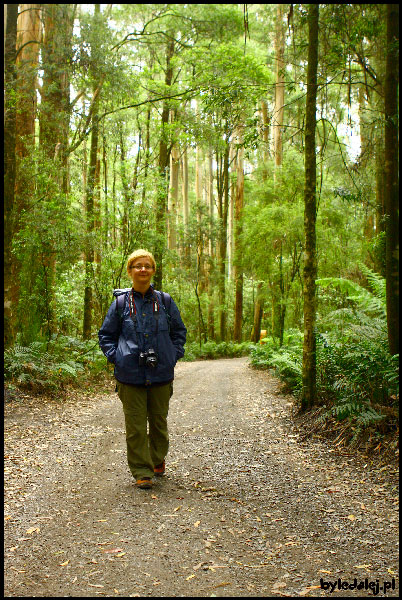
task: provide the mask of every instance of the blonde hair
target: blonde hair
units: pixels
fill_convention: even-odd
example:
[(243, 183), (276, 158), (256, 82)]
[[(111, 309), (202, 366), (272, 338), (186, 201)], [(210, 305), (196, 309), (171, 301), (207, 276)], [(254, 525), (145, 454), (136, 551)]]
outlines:
[(154, 258), (152, 254), (146, 250), (142, 249), (138, 249), (131, 254), (130, 255), (127, 260), (127, 272), (130, 277), (131, 273), (131, 272), (130, 268), (133, 262), (138, 258), (148, 258), (151, 262), (153, 266), (154, 271), (156, 271), (156, 263)]

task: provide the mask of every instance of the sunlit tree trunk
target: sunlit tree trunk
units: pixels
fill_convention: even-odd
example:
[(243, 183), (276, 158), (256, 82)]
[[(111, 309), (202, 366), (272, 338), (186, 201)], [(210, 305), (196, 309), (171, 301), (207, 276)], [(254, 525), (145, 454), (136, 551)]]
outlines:
[(208, 156), (208, 201), (210, 225), (209, 236), (209, 258), (207, 270), (208, 276), (207, 275), (208, 298), (208, 339), (215, 339), (214, 306), (215, 308), (214, 296), (215, 288), (212, 276), (212, 272), (214, 267), (215, 251), (215, 244), (212, 238), (212, 225), (214, 217), (214, 195), (213, 191), (214, 187), (213, 156), (212, 150), (210, 150)]
[[(160, 179), (156, 196), (155, 219), (156, 217), (156, 240), (154, 254), (157, 266), (157, 270), (154, 279), (155, 289), (162, 289), (163, 273), (163, 258), (167, 244), (167, 234), (168, 182), (169, 158), (169, 148), (168, 144), (169, 138), (167, 126), (169, 121), (169, 105), (166, 99), (163, 103), (161, 123), (161, 130), (159, 148), (159, 157), (158, 166)], [(168, 41), (166, 48), (166, 60), (165, 85), (168, 89), (172, 84), (173, 70), (171, 62), (174, 54), (174, 41)]]
[(384, 89), (385, 126), (385, 187), (386, 241), (386, 295), (389, 352), (394, 355), (399, 353), (399, 212), (398, 208), (399, 194), (398, 161), (398, 74), (399, 70), (398, 61), (399, 37), (399, 4), (387, 4), (387, 42), (386, 71)]
[(285, 40), (283, 19), (284, 11), (283, 4), (278, 4), (277, 9), (275, 35), (275, 70), (276, 74), (275, 97), (273, 121), (273, 137), (274, 149), (275, 167), (280, 167), (282, 164), (283, 153), (282, 142), (282, 134), (284, 111), (284, 92), (285, 88), (283, 71), (285, 67), (284, 58), (284, 48)]
[(189, 214), (190, 216), (189, 200), (188, 189), (189, 191), (188, 176), (188, 153), (187, 146), (185, 146), (182, 153), (181, 162), (182, 186), (182, 207), (183, 223), (184, 245), (184, 257), (189, 258), (190, 254), (190, 250), (189, 245), (187, 242), (187, 238), (189, 226)]
[(304, 270), (303, 274), (304, 288), (304, 331), (303, 354), (302, 387), (301, 410), (307, 410), (312, 406), (316, 397), (316, 340), (315, 335), (316, 313), (316, 286), (315, 282), (317, 277), (316, 232), (316, 151), (315, 142), (316, 120), (317, 77), (318, 55), (318, 30), (319, 4), (309, 4), (308, 9), (308, 24), (309, 36), (307, 82), (306, 116), (305, 135), (305, 180), (304, 199), (305, 203), (304, 220), (305, 243), (304, 252)]
[(195, 190), (197, 213), (197, 221), (198, 225), (197, 238), (198, 275), (199, 285), (198, 290), (201, 294), (205, 289), (205, 268), (204, 235), (205, 233), (203, 229), (204, 227), (203, 219), (204, 215), (204, 205), (203, 182), (204, 177), (203, 160), (203, 152), (198, 144), (196, 149), (195, 172)]
[(41, 4), (21, 4), (18, 18), (17, 39), (18, 97), (17, 121), (16, 125), (17, 131), (17, 139), (16, 150), (20, 157), (24, 157), (32, 150), (34, 143), (35, 124), (37, 100), (37, 80), (39, 53), (41, 38), (41, 29), (40, 10)]
[(268, 108), (268, 104), (266, 100), (262, 100), (261, 103), (262, 127), (263, 154), (263, 160), (264, 166), (263, 170), (262, 175), (264, 182), (268, 176), (267, 165), (269, 158), (269, 127)]
[(225, 304), (226, 302), (226, 274), (227, 242), (228, 208), (229, 210), (229, 155), (230, 147), (228, 134), (226, 134), (225, 149), (223, 153), (217, 152), (217, 162), (218, 166), (217, 171), (217, 201), (219, 224), (218, 257), (218, 284), (219, 316), (219, 332), (220, 340), (224, 341), (226, 337), (226, 331), (227, 317)]
[(241, 342), (242, 338), (243, 297), (243, 272), (242, 249), (241, 239), (242, 231), (243, 208), (244, 200), (244, 153), (242, 129), (240, 126), (239, 133), (238, 142), (240, 146), (238, 151), (236, 167), (237, 174), (236, 181), (235, 208), (234, 233), (234, 269), (235, 293), (234, 337), (234, 341)]
[(229, 284), (233, 276), (234, 248), (234, 215), (235, 209), (236, 187), (236, 149), (233, 143), (230, 146), (229, 163), (231, 167), (230, 172), (230, 182), (229, 199), (228, 220), (227, 247), (227, 278)]
[(172, 148), (170, 160), (171, 160), (170, 173), (169, 206), (168, 207), (169, 214), (168, 231), (168, 246), (170, 250), (175, 250), (177, 246), (177, 237), (176, 232), (178, 199), (179, 185), (180, 157), (180, 151), (176, 143)]
[(129, 242), (129, 218), (130, 196), (130, 192), (127, 172), (125, 142), (125, 133), (123, 130), (123, 125), (119, 124), (120, 145), (119, 143), (120, 151), (120, 171), (122, 187), (123, 205), (123, 212), (121, 225), (122, 235), (122, 245), (124, 250), (127, 251)]

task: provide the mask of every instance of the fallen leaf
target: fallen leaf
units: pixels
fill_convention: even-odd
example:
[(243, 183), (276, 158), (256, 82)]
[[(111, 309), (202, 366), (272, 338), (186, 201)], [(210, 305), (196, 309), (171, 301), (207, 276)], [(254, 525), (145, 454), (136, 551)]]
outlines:
[(226, 586), (227, 585), (231, 585), (231, 582), (223, 582), (219, 584), (218, 584), (213, 587), (213, 589), (220, 587)]
[(328, 574), (332, 574), (332, 572), (327, 570), (321, 569), (320, 568), (318, 572), (320, 572)]
[(90, 587), (103, 588), (104, 586), (105, 585), (95, 584), (88, 584)]
[(354, 565), (354, 568), (364, 569), (368, 569), (371, 568), (371, 565)]
[(107, 522), (107, 520), (105, 519), (100, 519), (102, 520), (97, 520), (97, 522)]
[(299, 592), (298, 591), (298, 595), (303, 596), (307, 594), (312, 590), (317, 589), (321, 589), (321, 586), (310, 586), (306, 588), (305, 588)]
[(194, 524), (194, 528), (195, 526), (196, 528), (200, 525), (200, 521), (196, 521)]
[(277, 583), (273, 584), (272, 589), (277, 588), (283, 588), (287, 586), (288, 585), (284, 582), (275, 582)]
[(71, 561), (68, 560), (66, 561), (65, 562), (60, 564), (60, 566), (64, 566), (69, 565), (67, 564)]
[(181, 505), (180, 505), (174, 509), (174, 512), (179, 511), (177, 510), (181, 510), (179, 509), (183, 506)]
[(33, 527), (29, 528), (26, 532), (27, 534), (31, 534), (36, 531), (36, 532), (40, 532), (40, 528), (38, 527)]
[(104, 550), (105, 553), (118, 553), (123, 552), (123, 549), (117, 548), (113, 548), (115, 549)]
[(346, 517), (352, 521), (354, 521), (356, 517), (352, 514), (351, 514)]
[(195, 577), (195, 574), (194, 574), (190, 575), (190, 576), (186, 578), (187, 581)]

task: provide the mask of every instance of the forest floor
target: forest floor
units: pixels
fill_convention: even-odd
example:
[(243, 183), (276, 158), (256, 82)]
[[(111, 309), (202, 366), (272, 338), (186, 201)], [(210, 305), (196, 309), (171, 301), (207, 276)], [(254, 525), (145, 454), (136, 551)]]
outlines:
[(165, 477), (156, 480), (151, 490), (136, 489), (127, 466), (123, 412), (111, 381), (101, 392), (67, 392), (58, 400), (24, 395), (5, 402), (5, 597), (175, 597), (280, 596), (335, 597), (399, 596), (398, 567), (398, 494), (397, 469), (391, 465), (379, 467), (360, 454), (348, 452), (327, 441), (307, 436), (295, 417), (292, 397), (282, 394), (279, 382), (267, 373), (250, 369), (246, 358), (182, 363), (178, 364), (169, 416), (170, 444)]

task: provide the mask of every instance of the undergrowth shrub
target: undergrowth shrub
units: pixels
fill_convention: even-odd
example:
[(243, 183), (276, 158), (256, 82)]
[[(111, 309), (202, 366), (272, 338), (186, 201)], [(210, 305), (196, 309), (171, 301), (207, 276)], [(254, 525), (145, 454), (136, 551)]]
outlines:
[(252, 366), (259, 369), (267, 369), (272, 370), (274, 375), (278, 377), (285, 382), (289, 390), (296, 394), (301, 389), (302, 371), (302, 352), (303, 334), (297, 330), (289, 330), (284, 333), (283, 345), (279, 347), (276, 340), (271, 337), (267, 337), (262, 340), (263, 344), (253, 346), (250, 350), (250, 358)]
[[(362, 264), (362, 270), (366, 277), (371, 291), (351, 281), (335, 278), (318, 279), (317, 284), (323, 288), (333, 286), (347, 294), (348, 306), (334, 309), (324, 318), (318, 318), (316, 334), (317, 384), (317, 401), (328, 408), (319, 418), (323, 421), (331, 416), (340, 421), (348, 419), (354, 428), (353, 443), (366, 428), (382, 426), (390, 414), (396, 414), (395, 408), (399, 399), (398, 355), (391, 356), (388, 349), (385, 291), (385, 280)], [(251, 363), (255, 368), (271, 369), (284, 381), (296, 396), (300, 395), (301, 387), (303, 343), (301, 333), (286, 332), (283, 347), (278, 348), (272, 338), (266, 338), (265, 344), (253, 347), (251, 351)], [(382, 411), (380, 407), (392, 409)]]
[(14, 346), (6, 350), (4, 354), (4, 363), (5, 381), (23, 389), (31, 390), (35, 392), (44, 391), (55, 391), (62, 389), (64, 385), (76, 381), (81, 377), (96, 375), (104, 370), (105, 360), (97, 342), (93, 340), (83, 341), (72, 337), (59, 335), (53, 336), (49, 342), (43, 341), (36, 341), (24, 346), (17, 342)]
[(234, 342), (223, 342), (207, 341), (200, 346), (196, 341), (185, 345), (185, 355), (183, 359), (185, 361), (191, 361), (199, 359), (204, 360), (222, 358), (231, 358), (245, 356), (249, 356), (250, 348), (254, 345), (249, 342), (236, 343)]

